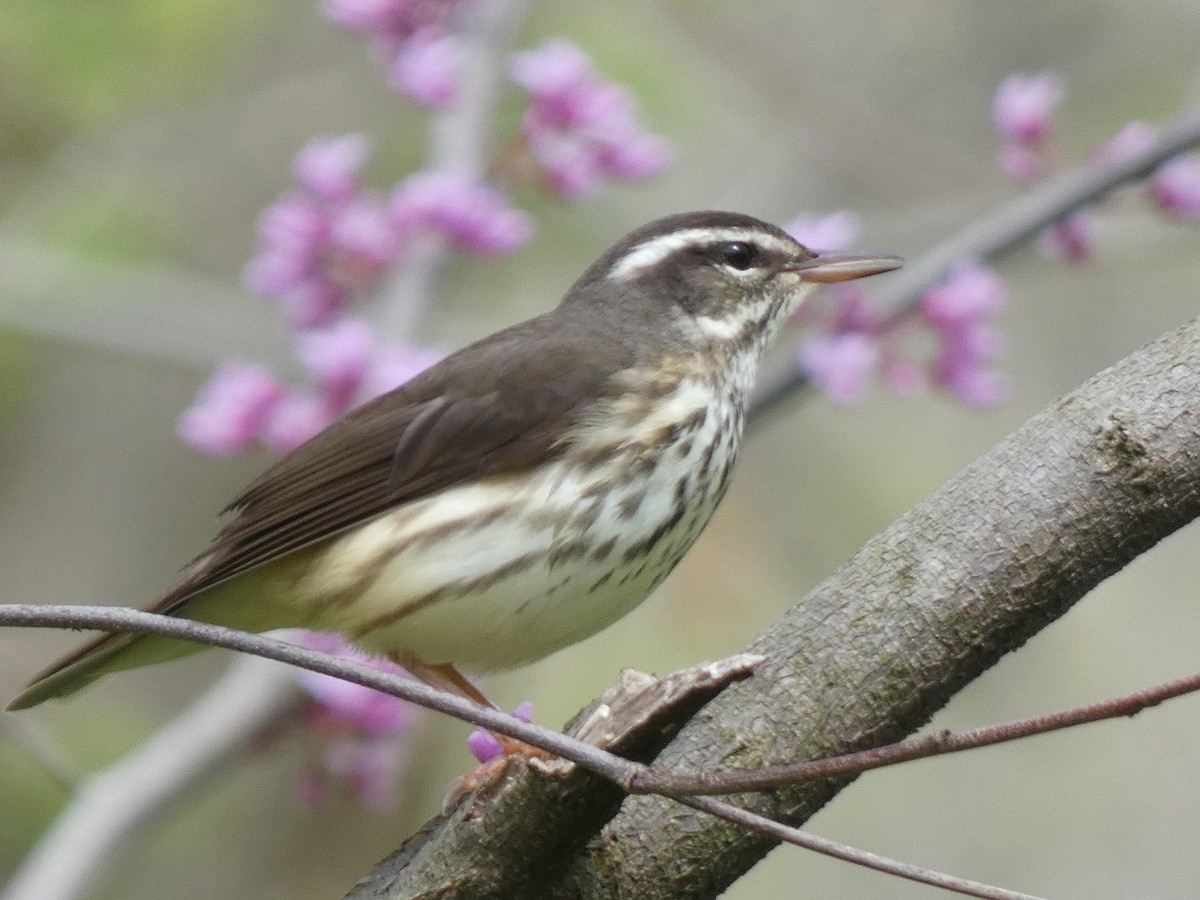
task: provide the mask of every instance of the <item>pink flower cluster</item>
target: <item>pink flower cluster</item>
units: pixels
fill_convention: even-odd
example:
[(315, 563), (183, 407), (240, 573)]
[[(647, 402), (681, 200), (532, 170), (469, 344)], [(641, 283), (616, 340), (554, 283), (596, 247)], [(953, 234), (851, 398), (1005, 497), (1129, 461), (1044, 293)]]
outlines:
[(510, 252), (527, 243), (534, 230), (528, 214), (509, 206), (500, 193), (467, 177), (419, 172), (397, 186), (388, 201), (359, 185), (358, 171), (367, 158), (368, 146), (362, 135), (312, 141), (300, 154), (293, 169), (299, 188), (286, 193), (259, 217), (259, 249), (246, 268), (244, 279), (250, 290), (279, 300), (294, 328), (321, 326), (343, 312), (347, 302), (401, 257), (416, 235), (425, 231), (438, 231), (462, 249), (491, 255)]
[(421, 172), (411, 176), (396, 187), (391, 198), (392, 222), (405, 234), (411, 234), (423, 229), (437, 231), (462, 249), (484, 255), (499, 255), (512, 252), (524, 245), (531, 239), (534, 229), (532, 219), (523, 211), (510, 207), (500, 192), (464, 176), (454, 174)]
[(665, 140), (646, 131), (638, 116), (634, 101), (622, 86), (606, 81), (595, 72), (589, 58), (577, 45), (563, 39), (551, 40), (536, 50), (512, 55), (509, 68), (511, 79), (528, 93), (529, 104), (520, 125), (531, 156), (544, 173), (553, 191), (573, 200), (594, 193), (606, 178), (639, 179), (657, 175), (670, 164), (671, 152)]
[[(384, 810), (393, 804), (396, 784), (405, 762), (404, 743), (414, 724), (414, 708), (405, 701), (366, 687), (307, 670), (299, 670), (297, 677), (312, 699), (304, 711), (309, 735), (317, 744), (319, 758), (302, 779), (300, 787), (301, 800), (308, 806), (318, 806), (327, 796), (332, 785), (347, 784), (367, 806)], [(304, 646), (371, 665), (386, 672), (405, 674), (404, 670), (387, 660), (365, 655), (336, 635), (304, 631), (299, 642)]]
[[(1014, 73), (1001, 82), (993, 100), (993, 121), (1002, 141), (998, 156), (1001, 168), (1022, 184), (1031, 184), (1046, 176), (1051, 168), (1052, 157), (1053, 115), (1064, 94), (1064, 85), (1054, 73), (1043, 72), (1033, 75)], [(1200, 162), (1194, 154), (1183, 154), (1165, 162), (1149, 178), (1145, 192), (1152, 202), (1167, 215), (1187, 221), (1200, 221)], [(1039, 238), (1038, 247), (1050, 257), (1080, 263), (1090, 256), (1097, 228), (1094, 209), (1080, 209), (1048, 228)], [(1130, 122), (1110, 140), (1093, 151), (1093, 159), (1100, 165), (1116, 165), (1145, 150), (1154, 139), (1154, 131), (1142, 122)]]
[(371, 36), (377, 53), (387, 68), (391, 85), (427, 107), (442, 107), (454, 100), (464, 56), (462, 44), (455, 31), (458, 18), (470, 0), (324, 0), (323, 12), (330, 21), (346, 29), (365, 33)]
[(1005, 304), (1006, 294), (1003, 282), (993, 271), (979, 263), (971, 261), (958, 265), (940, 285), (926, 292), (921, 298), (918, 309), (924, 321), (938, 337), (938, 343), (931, 370), (933, 380), (964, 402), (979, 406), (995, 405), (1007, 396), (1008, 385), (1005, 377), (990, 367), (1002, 350), (1001, 335), (991, 319)]
[[(1004, 285), (994, 273), (977, 263), (961, 265), (940, 285), (926, 293), (915, 308), (897, 316), (885, 316), (870, 306), (861, 287), (853, 282), (831, 285), (828, 305), (806, 304), (796, 318), (814, 327), (815, 331), (801, 347), (799, 366), (837, 403), (852, 404), (864, 400), (874, 378), (879, 376), (898, 394), (912, 394), (927, 382), (942, 388), (970, 405), (992, 405), (1004, 399), (1006, 380), (991, 367), (1000, 351), (999, 333), (991, 320), (1004, 303)], [(858, 223), (845, 212), (821, 217), (799, 217), (784, 228), (809, 248), (823, 253), (847, 250), (855, 241)], [(919, 361), (909, 349), (914, 330), (934, 337), (934, 350), (927, 360)]]
[(236, 455), (259, 443), (280, 454), (295, 448), (357, 404), (399, 386), (436, 361), (440, 354), (428, 349), (405, 347), (377, 348), (371, 328), (362, 320), (346, 317), (325, 328), (303, 331), (296, 336), (297, 354), (313, 378), (316, 390), (294, 389), (276, 378), (264, 367), (254, 363), (230, 362), (218, 367), (191, 407), (180, 416), (178, 434), (187, 444), (207, 454), (222, 456)]
[(261, 214), (258, 224), (259, 248), (245, 269), (244, 282), (250, 290), (279, 300), (293, 328), (306, 328), (324, 324), (342, 311), (349, 298), (393, 262), (400, 250), (400, 239), (389, 218), (386, 203), (377, 195), (360, 187), (357, 172), (368, 156), (368, 144), (360, 134), (314, 141), (299, 153), (293, 169), (298, 188), (284, 194)]
[(286, 452), (303, 442), (354, 406), (399, 385), (432, 364), (441, 354), (421, 348), (379, 345), (370, 327), (362, 320), (345, 316), (349, 303), (385, 270), (397, 263), (418, 235), (434, 231), (461, 249), (490, 256), (511, 252), (529, 241), (534, 229), (529, 215), (508, 205), (499, 191), (462, 176), (418, 172), (396, 186), (387, 200), (362, 187), (357, 176), (369, 149), (360, 135), (313, 141), (298, 156), (293, 170), (298, 185), (265, 211), (259, 221), (259, 248), (245, 269), (246, 286), (279, 302), (295, 332), (296, 354), (313, 379), (315, 390), (291, 389), (257, 364), (229, 363), (218, 369), (178, 424), (184, 442), (213, 455), (233, 455), (259, 443), (277, 452)]

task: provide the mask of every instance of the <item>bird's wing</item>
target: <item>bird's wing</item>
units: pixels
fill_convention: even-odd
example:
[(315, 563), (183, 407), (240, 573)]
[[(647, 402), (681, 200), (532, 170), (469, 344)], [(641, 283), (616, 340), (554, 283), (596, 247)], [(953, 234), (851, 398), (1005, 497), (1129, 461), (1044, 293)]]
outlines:
[(152, 610), (171, 614), (199, 592), (376, 516), (403, 503), (471, 479), (525, 469), (562, 451), (560, 438), (579, 414), (580, 398), (600, 397), (614, 368), (612, 355), (629, 353), (624, 347), (585, 347), (565, 333), (549, 339), (542, 333), (533, 353), (524, 333), (532, 321), (503, 331), (450, 356), (403, 387), (361, 406), (277, 462), (244, 490), (225, 511), (237, 513), (221, 530), (190, 576), (156, 603)]
[[(586, 401), (604, 396), (611, 372), (633, 362), (629, 343), (600, 341), (561, 329), (549, 332), (532, 320), (485, 339), (449, 357), (400, 388), (353, 411), (273, 465), (245, 489), (226, 511), (235, 513), (181, 583), (161, 597), (150, 611), (174, 614), (207, 589), (368, 520), (400, 504), (471, 479), (525, 469), (562, 451), (561, 437), (577, 421)], [(20, 709), (79, 690), (104, 674), (181, 656), (199, 647), (178, 640), (125, 634), (104, 634), (40, 674), (7, 708)], [(537, 329), (538, 341), (528, 342), (530, 328)]]

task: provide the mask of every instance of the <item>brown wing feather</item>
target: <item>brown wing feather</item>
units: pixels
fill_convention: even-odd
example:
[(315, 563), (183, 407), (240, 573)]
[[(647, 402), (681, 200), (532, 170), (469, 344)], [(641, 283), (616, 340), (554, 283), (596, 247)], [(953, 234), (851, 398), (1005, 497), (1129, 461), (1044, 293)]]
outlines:
[[(498, 333), (451, 356), (406, 385), (355, 410), (276, 463), (250, 485), (227, 509), (237, 514), (218, 534), (209, 550), (198, 559), (195, 572), (152, 607), (166, 613), (177, 611), (189, 598), (221, 582), (370, 519), (398, 505), (473, 478), (521, 470), (560, 452), (559, 438), (578, 414), (580, 398), (595, 398), (603, 392), (610, 373), (630, 363), (633, 350), (616, 342), (598, 345), (594, 335), (587, 342), (559, 327), (546, 334), (546, 325), (557, 325), (554, 312)], [(537, 327), (539, 339), (531, 349), (528, 330)]]

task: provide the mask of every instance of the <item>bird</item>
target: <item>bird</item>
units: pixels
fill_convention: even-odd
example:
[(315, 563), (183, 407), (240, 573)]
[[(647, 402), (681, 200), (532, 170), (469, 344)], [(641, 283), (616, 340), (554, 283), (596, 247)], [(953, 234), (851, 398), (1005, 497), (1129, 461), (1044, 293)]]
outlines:
[[(820, 285), (880, 274), (902, 265), (894, 256), (814, 253), (777, 226), (738, 212), (700, 211), (666, 216), (632, 231), (592, 262), (553, 309), (475, 341), (401, 386), (356, 408), (270, 466), (227, 506), (228, 519), (207, 548), (149, 610), (250, 631), (296, 628), (340, 633), (363, 650), (390, 658), (422, 681), (489, 705), (468, 677), (529, 663), (596, 633), (629, 612), (663, 581), (696, 540), (727, 491), (760, 358), (789, 315)], [(188, 655), (204, 646), (164, 636), (114, 633), (101, 636), (43, 672), (7, 705), (18, 710), (76, 692), (103, 676)]]

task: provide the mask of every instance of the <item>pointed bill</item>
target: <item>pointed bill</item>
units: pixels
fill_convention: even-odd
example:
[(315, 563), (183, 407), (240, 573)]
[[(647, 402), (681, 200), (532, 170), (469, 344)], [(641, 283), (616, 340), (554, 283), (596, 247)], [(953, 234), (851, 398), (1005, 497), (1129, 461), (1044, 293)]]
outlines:
[(900, 257), (854, 254), (822, 254), (811, 259), (788, 266), (788, 270), (796, 273), (806, 282), (823, 284), (848, 281), (896, 270), (904, 264)]

